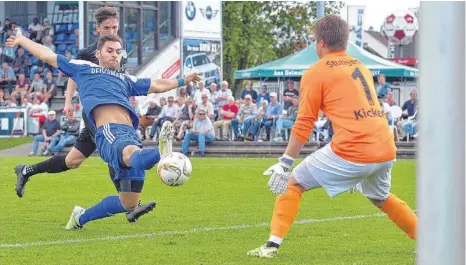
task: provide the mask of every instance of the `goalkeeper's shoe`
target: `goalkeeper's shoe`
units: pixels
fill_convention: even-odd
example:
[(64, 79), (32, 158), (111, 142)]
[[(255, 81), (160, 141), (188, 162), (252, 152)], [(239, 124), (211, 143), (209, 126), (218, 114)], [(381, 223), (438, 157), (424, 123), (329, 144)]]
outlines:
[(75, 206), (73, 210), (69, 220), (65, 228), (67, 230), (74, 230), (81, 229), (83, 226), (79, 224), (79, 219), (82, 214), (84, 214), (85, 210), (85, 209), (79, 206)]
[(272, 258), (277, 256), (278, 254), (278, 248), (274, 247), (266, 247), (266, 244), (263, 245), (255, 249), (248, 251), (246, 255), (251, 256), (263, 258)]
[(159, 136), (159, 150), (161, 158), (172, 152), (172, 142), (174, 133), (174, 129), (172, 123), (169, 121), (165, 121), (162, 126)]

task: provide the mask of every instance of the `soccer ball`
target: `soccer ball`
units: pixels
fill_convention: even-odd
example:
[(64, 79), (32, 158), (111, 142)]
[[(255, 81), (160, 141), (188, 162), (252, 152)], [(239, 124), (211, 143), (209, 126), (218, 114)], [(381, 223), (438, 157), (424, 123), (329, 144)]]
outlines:
[(192, 166), (191, 162), (188, 157), (181, 153), (177, 152), (172, 152), (161, 159), (158, 164), (157, 171), (159, 176), (163, 183), (169, 186), (180, 186), (186, 183), (189, 179), (192, 173)]
[(385, 36), (388, 41), (392, 44), (399, 45), (407, 45), (415, 39), (417, 31), (419, 27), (418, 19), (414, 13), (410, 11), (398, 11), (393, 13), (386, 18), (382, 27), (382, 32)]

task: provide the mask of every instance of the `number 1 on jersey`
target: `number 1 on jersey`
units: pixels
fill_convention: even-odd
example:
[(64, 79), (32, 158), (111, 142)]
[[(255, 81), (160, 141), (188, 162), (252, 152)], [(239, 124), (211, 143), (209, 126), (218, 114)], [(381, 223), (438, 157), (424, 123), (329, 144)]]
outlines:
[(366, 81), (359, 68), (355, 68), (355, 69), (352, 74), (353, 79), (356, 80), (359, 78), (365, 91), (366, 96), (368, 101), (370, 105), (374, 105), (374, 103), (371, 95), (370, 90)]

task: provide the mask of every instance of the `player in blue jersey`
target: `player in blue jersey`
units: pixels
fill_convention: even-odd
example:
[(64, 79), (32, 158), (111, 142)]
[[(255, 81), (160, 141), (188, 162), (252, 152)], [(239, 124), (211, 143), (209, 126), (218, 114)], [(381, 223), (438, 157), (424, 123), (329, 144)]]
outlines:
[[(118, 68), (121, 59), (122, 41), (118, 36), (112, 36), (108, 35), (100, 37), (96, 56), (99, 60), (99, 65), (84, 60), (69, 60), (65, 57), (54, 53), (48, 48), (24, 37), (18, 28), (15, 35), (8, 39), (6, 45), (12, 47), (20, 45), (42, 61), (59, 69), (64, 73), (72, 78), (77, 85), (84, 111), (93, 127), (97, 130), (96, 137), (96, 145), (102, 159), (115, 169), (116, 179), (135, 181), (142, 187), (145, 179), (145, 171), (150, 169), (165, 155), (171, 151), (171, 142), (173, 131), (171, 123), (165, 123), (162, 129), (165, 139), (159, 149), (143, 149), (135, 130), (138, 126), (139, 120), (134, 109), (129, 102), (129, 97), (146, 95), (150, 93), (162, 93), (174, 89), (192, 81), (197, 82), (201, 80), (197, 74), (192, 74), (184, 79), (174, 80), (152, 80), (145, 78), (138, 78), (114, 71)], [(74, 208), (66, 229), (71, 230), (78, 229), (88, 222), (93, 220), (105, 218), (120, 213), (124, 213), (134, 209), (138, 206), (140, 192), (129, 191), (121, 192), (117, 195), (107, 197), (93, 207), (85, 209), (78, 206)]]

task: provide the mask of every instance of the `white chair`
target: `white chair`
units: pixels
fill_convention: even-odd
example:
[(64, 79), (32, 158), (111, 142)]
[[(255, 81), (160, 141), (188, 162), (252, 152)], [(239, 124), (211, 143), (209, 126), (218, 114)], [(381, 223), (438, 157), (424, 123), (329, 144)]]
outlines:
[(390, 107), (390, 111), (392, 116), (392, 120), (390, 124), (389, 125), (393, 133), (394, 133), (395, 139), (397, 141), (399, 140), (398, 137), (397, 129), (396, 124), (402, 115), (402, 111), (401, 107), (395, 105)]

